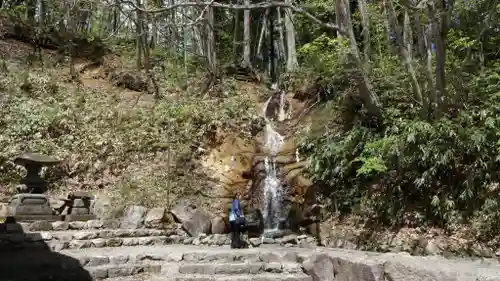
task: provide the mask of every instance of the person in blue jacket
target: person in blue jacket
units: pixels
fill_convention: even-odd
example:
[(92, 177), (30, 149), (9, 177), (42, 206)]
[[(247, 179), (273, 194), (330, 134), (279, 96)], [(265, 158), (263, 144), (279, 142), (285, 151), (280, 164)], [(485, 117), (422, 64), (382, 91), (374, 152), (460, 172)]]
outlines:
[(238, 248), (242, 248), (241, 233), (245, 231), (246, 221), (241, 207), (240, 200), (236, 198), (233, 198), (231, 207), (229, 211), (229, 219), (231, 234), (231, 249)]

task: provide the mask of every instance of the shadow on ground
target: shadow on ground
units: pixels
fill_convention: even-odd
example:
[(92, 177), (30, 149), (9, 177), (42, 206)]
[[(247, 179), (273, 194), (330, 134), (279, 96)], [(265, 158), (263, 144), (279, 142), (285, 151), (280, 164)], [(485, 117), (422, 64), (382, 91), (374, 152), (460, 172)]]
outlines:
[[(37, 233), (33, 233), (25, 234), (20, 224), (16, 223), (12, 218), (8, 218), (5, 223), (0, 223), (0, 281), (92, 281), (90, 274), (83, 268), (78, 260), (68, 256), (53, 252), (47, 244), (41, 238), (41, 234)], [(27, 238), (32, 239), (37, 242), (23, 243)]]

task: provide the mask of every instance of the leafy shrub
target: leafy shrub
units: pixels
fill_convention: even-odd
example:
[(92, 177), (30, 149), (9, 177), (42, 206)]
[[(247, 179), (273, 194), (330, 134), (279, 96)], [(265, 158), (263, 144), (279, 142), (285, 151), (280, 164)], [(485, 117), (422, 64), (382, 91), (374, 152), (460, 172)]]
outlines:
[[(390, 79), (378, 80), (376, 74), (386, 72), (380, 68), (373, 70), (375, 87), (379, 92), (382, 87), (387, 92), (380, 92), (384, 108), (384, 125), (382, 130), (368, 127), (359, 119), (354, 119), (351, 125), (343, 130), (338, 128), (339, 122), (332, 121), (326, 129), (303, 135), (302, 151), (311, 155), (310, 171), (315, 181), (324, 185), (323, 192), (337, 203), (337, 211), (344, 214), (361, 214), (365, 223), (376, 222), (394, 226), (427, 224), (450, 228), (473, 221), (476, 232), (489, 238), (500, 230), (500, 212), (496, 199), (499, 195), (499, 190), (490, 186), (498, 186), (500, 153), (500, 118), (498, 114), (500, 107), (500, 86), (497, 66), (473, 78), (467, 86), (472, 91), (468, 101), (469, 106), (445, 115), (441, 118), (432, 121), (424, 120), (418, 115), (418, 111), (407, 103), (409, 91), (399, 83), (390, 83), (397, 74), (386, 75)], [(339, 100), (324, 106), (341, 113), (346, 105)], [(332, 115), (331, 119), (338, 119), (337, 115)], [(386, 69), (398, 69), (394, 66)]]

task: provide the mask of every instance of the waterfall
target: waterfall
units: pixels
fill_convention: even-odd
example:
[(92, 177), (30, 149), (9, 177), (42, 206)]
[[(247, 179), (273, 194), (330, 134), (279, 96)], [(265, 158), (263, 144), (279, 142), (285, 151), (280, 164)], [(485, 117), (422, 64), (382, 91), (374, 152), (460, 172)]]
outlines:
[[(266, 122), (265, 135), (265, 147), (269, 150), (269, 154), (265, 159), (265, 169), (266, 175), (264, 181), (263, 200), (262, 213), (264, 218), (265, 232), (277, 230), (279, 227), (281, 216), (281, 210), (283, 198), (283, 192), (281, 182), (277, 175), (277, 167), (275, 158), (282, 148), (284, 141), (284, 137), (279, 134), (273, 127), (272, 121), (268, 117), (266, 113), (269, 105), (273, 96), (271, 96), (266, 102), (264, 106), (263, 113)], [(284, 92), (280, 92), (280, 97), (278, 121), (284, 121), (285, 117), (284, 100)]]

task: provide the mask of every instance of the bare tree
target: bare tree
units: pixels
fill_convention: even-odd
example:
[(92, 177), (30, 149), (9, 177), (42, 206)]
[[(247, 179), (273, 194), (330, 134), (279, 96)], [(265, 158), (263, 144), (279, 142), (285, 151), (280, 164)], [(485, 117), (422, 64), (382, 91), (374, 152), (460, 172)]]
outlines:
[[(289, 9), (285, 9), (285, 21), (287, 50), (287, 60), (286, 67), (289, 72), (297, 70), (298, 66), (297, 54), (296, 53), (295, 30), (293, 23), (293, 16)], [(285, 3), (291, 5), (291, 0), (285, 0)]]

